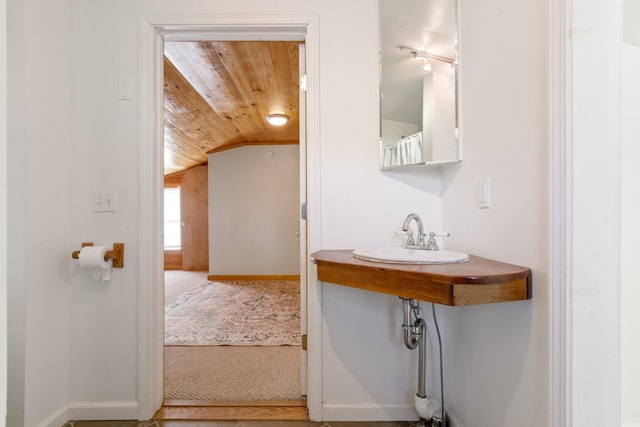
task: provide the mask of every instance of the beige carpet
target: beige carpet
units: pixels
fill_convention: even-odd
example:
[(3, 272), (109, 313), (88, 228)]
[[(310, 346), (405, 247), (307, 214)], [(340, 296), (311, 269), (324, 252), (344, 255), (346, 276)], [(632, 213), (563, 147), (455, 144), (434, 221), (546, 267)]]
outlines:
[(165, 304), (169, 303), (177, 297), (190, 290), (198, 286), (207, 280), (208, 271), (193, 271), (171, 270), (164, 271), (164, 288)]
[(241, 347), (227, 346), (165, 346), (164, 387), (164, 398), (174, 400), (300, 400), (300, 346)]

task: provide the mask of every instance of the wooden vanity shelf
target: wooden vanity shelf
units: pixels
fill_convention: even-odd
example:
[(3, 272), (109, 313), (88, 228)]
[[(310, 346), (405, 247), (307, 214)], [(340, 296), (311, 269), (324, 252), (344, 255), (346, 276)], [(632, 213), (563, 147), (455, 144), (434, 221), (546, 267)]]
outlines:
[(531, 299), (531, 269), (470, 255), (469, 261), (455, 264), (397, 264), (366, 261), (353, 257), (351, 250), (322, 250), (312, 254), (311, 259), (317, 266), (318, 280), (335, 284), (451, 306), (459, 306), (523, 300)]

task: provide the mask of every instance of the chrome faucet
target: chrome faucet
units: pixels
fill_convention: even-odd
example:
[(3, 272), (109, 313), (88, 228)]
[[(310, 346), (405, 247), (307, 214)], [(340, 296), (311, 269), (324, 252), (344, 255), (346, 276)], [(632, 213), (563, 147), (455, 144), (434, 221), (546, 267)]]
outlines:
[[(425, 235), (422, 221), (418, 215), (414, 213), (410, 213), (406, 218), (402, 226), (402, 231), (407, 232), (407, 239), (405, 247), (410, 248), (424, 249), (424, 239)], [(412, 220), (415, 221), (418, 229), (418, 234), (416, 242), (413, 239), (413, 234), (409, 227)]]
[[(435, 238), (437, 236), (446, 237), (450, 235), (449, 233), (437, 234), (434, 232), (428, 232), (428, 240), (425, 235), (422, 221), (418, 215), (414, 213), (410, 213), (406, 218), (402, 226), (402, 231), (406, 233), (407, 237), (405, 248), (412, 249), (428, 250), (433, 251), (438, 251), (439, 247)], [(413, 237), (413, 233), (409, 228), (411, 221), (415, 221), (418, 229), (418, 235), (415, 241)]]

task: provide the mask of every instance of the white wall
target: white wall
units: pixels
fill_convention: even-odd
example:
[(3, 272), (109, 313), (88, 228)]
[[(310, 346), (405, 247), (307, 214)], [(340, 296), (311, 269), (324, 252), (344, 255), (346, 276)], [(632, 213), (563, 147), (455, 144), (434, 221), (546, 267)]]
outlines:
[(242, 147), (209, 155), (209, 275), (300, 275), (299, 237), (295, 234), (299, 229), (299, 147), (295, 145), (268, 145)]
[[(530, 1), (505, 2), (494, 0), (479, 3), (463, 1), (460, 6), (461, 31), (460, 42), (463, 161), (456, 167), (447, 170), (443, 182), (443, 229), (453, 234), (444, 244), (448, 248), (531, 268), (533, 273), (533, 298), (528, 301), (442, 309), (447, 406), (455, 427), (545, 426), (549, 407), (549, 375), (548, 285), (547, 188), (548, 124), (547, 69), (548, 11), (546, 2)], [(477, 203), (481, 177), (491, 177), (492, 208), (480, 210)]]
[[(89, 272), (76, 269), (70, 274), (71, 290), (70, 299), (69, 412), (71, 419), (134, 419), (138, 417), (137, 405), (138, 393), (137, 371), (138, 355), (137, 336), (138, 314), (138, 163), (138, 98), (126, 101), (116, 99), (116, 83), (119, 78), (131, 78), (136, 93), (138, 70), (138, 9), (123, 2), (102, 3), (94, 1), (74, 3), (72, 10), (72, 120), (74, 125), (71, 137), (70, 157), (73, 165), (71, 185), (71, 221), (74, 226), (70, 234), (74, 245), (87, 240), (106, 247), (115, 242), (125, 242), (124, 268), (113, 270), (110, 282), (102, 284), (91, 279)], [(92, 209), (92, 189), (116, 189), (117, 212), (94, 213)]]
[[(70, 107), (71, 39), (70, 0), (55, 1), (25, 1), (25, 131), (27, 164), (27, 269), (25, 341), (25, 425), (35, 425), (53, 416), (65, 417), (69, 379), (68, 363), (69, 357), (69, 301), (68, 268), (70, 261), (70, 172), (72, 168), (70, 157), (71, 114)], [(43, 32), (49, 36), (42, 38)]]
[(389, 120), (382, 120), (382, 132), (381, 132), (384, 137), (382, 141), (384, 145), (389, 145), (404, 137), (411, 135), (420, 131), (420, 127), (418, 125), (409, 123), (395, 121)]
[(0, 175), (0, 338), (0, 375), (0, 427), (4, 427), (6, 423), (7, 405), (7, 338), (7, 291), (7, 192), (7, 112), (7, 45), (6, 41), (7, 27), (7, 12), (5, 0), (0, 0), (0, 32), (1, 36), (0, 41), (0, 171), (4, 171)]
[(433, 111), (433, 151), (432, 158), (435, 160), (456, 159), (458, 156), (457, 144), (455, 140), (455, 78), (454, 73), (450, 70), (446, 70), (450, 72), (443, 71), (438, 73), (433, 73), (433, 101), (436, 106)]
[(623, 12), (622, 16), (623, 22), (623, 39), (624, 43), (633, 45), (640, 46), (640, 26), (638, 26), (638, 20), (640, 16), (640, 0), (623, 0)]
[[(392, 236), (409, 212), (420, 213), (427, 229), (444, 229), (454, 234), (445, 246), (533, 268), (534, 300), (525, 302), (439, 310), (444, 326), (448, 407), (458, 426), (534, 426), (547, 411), (547, 366), (546, 211), (546, 70), (547, 10), (544, 1), (462, 3), (464, 162), (450, 169), (442, 183), (437, 171), (379, 172), (377, 2), (242, 0), (233, 2), (175, 1), (170, 0), (53, 2), (30, 0), (25, 3), (26, 111), (28, 149), (9, 145), (15, 206), (9, 213), (17, 261), (10, 272), (18, 286), (28, 286), (25, 302), (9, 291), (19, 325), (9, 335), (20, 355), (20, 315), (27, 314), (26, 379), (28, 427), (55, 416), (59, 405), (69, 400), (72, 418), (127, 418), (136, 417), (138, 292), (136, 259), (144, 248), (138, 248), (138, 100), (116, 101), (115, 82), (122, 75), (138, 81), (138, 16), (203, 13), (317, 13), (320, 25), (320, 217), (312, 227), (321, 227), (321, 247), (335, 249), (400, 243)], [(398, 419), (414, 417), (412, 396), (415, 391), (415, 354), (402, 346), (399, 299), (327, 284), (322, 286), (322, 414), (325, 419)], [(126, 242), (125, 269), (115, 272), (109, 285), (98, 285), (83, 271), (66, 272), (70, 252), (85, 239), (104, 244)], [(96, 214), (91, 211), (92, 188), (115, 188), (118, 192), (118, 213)], [(481, 176), (492, 176), (493, 208), (479, 211), (475, 200)], [(28, 183), (23, 181), (19, 167), (28, 166)], [(14, 38), (9, 43), (20, 52), (21, 40)], [(22, 98), (16, 97), (11, 106), (19, 109)], [(358, 50), (347, 42), (358, 36)], [(19, 192), (26, 192), (23, 208)]]
[[(321, 14), (321, 149), (321, 211), (322, 249), (342, 249), (400, 243), (394, 236), (408, 213), (415, 212), (422, 216), (426, 229), (437, 228), (440, 224), (440, 180), (437, 171), (380, 172), (377, 145), (378, 132), (377, 21), (377, 1), (324, 4), (336, 13)], [(401, 341), (401, 314), (399, 298), (328, 284), (322, 286), (322, 388), (323, 418), (329, 420), (363, 420), (406, 419), (415, 417), (412, 398), (416, 390), (415, 378), (416, 372), (415, 355), (404, 347)], [(357, 33), (359, 50), (345, 49), (344, 40)], [(348, 101), (344, 95), (345, 85), (350, 87)]]
[(640, 123), (637, 119), (640, 114), (640, 52), (640, 0), (624, 0), (623, 5), (623, 37), (621, 90), (622, 144), (622, 170), (621, 279), (622, 284), (621, 297), (621, 419), (623, 426), (640, 426), (640, 408), (637, 404), (640, 399), (640, 370), (636, 362), (640, 356), (640, 345), (637, 339), (640, 333), (640, 314), (637, 309), (637, 304), (640, 300), (640, 290), (637, 286), (640, 266), (635, 258), (639, 252), (640, 230), (636, 221), (640, 213), (640, 206), (637, 190), (637, 184), (640, 180), (639, 170), (636, 163), (640, 155), (637, 142), (640, 138)]
[(24, 2), (9, 0), (7, 4), (7, 102), (7, 246), (12, 248), (7, 255), (8, 330), (7, 337), (8, 366), (7, 379), (8, 386), (7, 405), (7, 425), (24, 425), (25, 399), (25, 341), (26, 245), (26, 154), (24, 115), (25, 93), (24, 34)]
[(640, 368), (637, 363), (640, 358), (640, 343), (637, 338), (640, 334), (640, 314), (637, 309), (637, 305), (640, 300), (640, 288), (637, 281), (640, 276), (640, 265), (637, 261), (637, 256), (640, 252), (640, 228), (637, 220), (640, 216), (640, 199), (637, 189), (637, 184), (640, 180), (640, 170), (637, 166), (637, 161), (640, 157), (638, 142), (640, 138), (640, 78), (640, 47), (625, 43), (623, 47), (622, 90), (622, 184), (622, 260), (621, 273), (622, 279), (621, 302), (621, 385), (622, 389), (621, 402), (621, 417), (623, 425), (640, 425), (640, 408), (637, 404), (640, 399)]
[(66, 408), (69, 378), (68, 285), (67, 267), (70, 256), (69, 233), (70, 182), (69, 178), (70, 94), (70, 2), (63, 0), (51, 2), (36, 1), (16, 2), (10, 0), (7, 5), (9, 90), (8, 127), (9, 131), (8, 158), (8, 246), (12, 248), (8, 255), (9, 321), (11, 328), (8, 332), (9, 368), (8, 425), (32, 425), (62, 422), (67, 419)]
[[(311, 227), (321, 227), (322, 246), (326, 248), (354, 247), (395, 241), (393, 235), (409, 212), (417, 211), (429, 226), (437, 227), (440, 223), (439, 200), (440, 183), (436, 173), (413, 174), (395, 173), (383, 175), (379, 172), (378, 142), (377, 1), (347, 3), (336, 0), (317, 2), (240, 0), (235, 2), (169, 1), (115, 1), (107, 3), (93, 0), (74, 3), (72, 18), (73, 79), (72, 188), (72, 243), (90, 239), (99, 242), (123, 241), (126, 245), (125, 269), (114, 272), (110, 285), (98, 287), (81, 272), (76, 272), (71, 279), (70, 340), (70, 413), (101, 414), (123, 417), (134, 407), (137, 396), (137, 371), (136, 336), (138, 313), (136, 260), (141, 249), (137, 247), (138, 153), (138, 99), (117, 102), (113, 88), (118, 77), (130, 75), (137, 86), (139, 60), (138, 43), (138, 16), (159, 16), (200, 13), (315, 14), (319, 16), (321, 141), (320, 176), (321, 215)], [(378, 295), (364, 297), (349, 290), (328, 285), (323, 295), (323, 311), (328, 322), (323, 332), (327, 345), (322, 357), (323, 397), (328, 416), (347, 417), (357, 408), (372, 408), (371, 412), (356, 414), (362, 418), (397, 417), (378, 408), (398, 405), (404, 416), (414, 416), (408, 383), (414, 368), (407, 366), (408, 352), (389, 338), (389, 323), (398, 318), (397, 299)], [(89, 199), (92, 188), (115, 188), (118, 192), (118, 212), (100, 215), (91, 213)], [(362, 332), (361, 323), (384, 326), (386, 332), (372, 341)], [(372, 387), (362, 387), (361, 378), (386, 386), (373, 391)], [(360, 47), (355, 50), (346, 41), (358, 34)], [(363, 298), (372, 303), (374, 309), (363, 309)], [(329, 345), (333, 339), (345, 344), (338, 346)]]

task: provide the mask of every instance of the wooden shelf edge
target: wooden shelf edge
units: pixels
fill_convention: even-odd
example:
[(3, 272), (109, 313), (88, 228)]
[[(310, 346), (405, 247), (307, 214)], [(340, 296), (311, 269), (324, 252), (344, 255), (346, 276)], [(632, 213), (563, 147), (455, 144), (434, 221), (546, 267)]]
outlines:
[(528, 300), (532, 298), (531, 269), (482, 258), (471, 256), (468, 262), (456, 264), (440, 264), (426, 265), (377, 263), (354, 258), (349, 250), (322, 250), (311, 255), (311, 259), (317, 266), (318, 281), (407, 298), (413, 298), (424, 301), (450, 306), (460, 306)]

